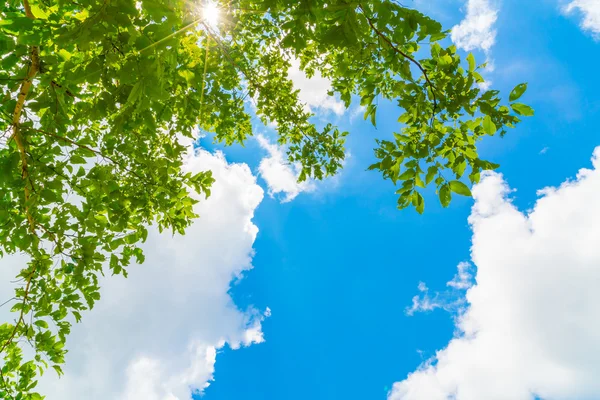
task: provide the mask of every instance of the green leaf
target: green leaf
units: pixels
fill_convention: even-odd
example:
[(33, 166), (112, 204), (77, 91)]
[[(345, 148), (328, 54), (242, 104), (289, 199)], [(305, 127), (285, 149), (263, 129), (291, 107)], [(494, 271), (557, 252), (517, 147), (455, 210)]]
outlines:
[(476, 159), (478, 158), (478, 154), (477, 154), (476, 150), (475, 150), (471, 148), (466, 148), (465, 151), (465, 153), (469, 159)]
[(489, 115), (486, 115), (483, 120), (482, 127), (483, 125), (483, 129), (486, 134), (491, 135), (495, 134), (497, 130), (495, 123), (494, 123)]
[(413, 196), (412, 203), (414, 207), (415, 205), (416, 210), (419, 214), (423, 214), (424, 210), (424, 200), (422, 196), (419, 192), (415, 191), (414, 193), (413, 191)]
[(472, 53), (469, 53), (468, 57), (467, 55), (467, 59), (469, 66), (469, 71), (471, 72), (475, 71), (476, 67), (476, 62), (474, 57)]
[[(377, 163), (375, 163), (369, 166), (367, 169), (369, 171), (377, 169), (381, 169), (381, 163), (379, 162)], [(385, 169), (384, 167), (383, 169)]]
[(452, 57), (448, 55), (444, 55), (438, 59), (438, 63), (442, 66), (449, 66), (453, 61)]
[(514, 103), (510, 105), (514, 112), (520, 115), (525, 116), (533, 116), (534, 114), (534, 110), (530, 106), (520, 103)]
[(421, 178), (419, 173), (416, 173), (415, 176), (415, 185), (422, 188), (425, 188), (426, 186), (425, 182), (423, 182)]
[(82, 157), (77, 155), (73, 155), (70, 160), (72, 164), (86, 164), (86, 160)]
[(430, 166), (428, 169), (426, 176), (426, 180), (425, 182), (427, 186), (430, 182), (431, 183), (438, 171), (438, 168), (435, 166)]
[(132, 88), (130, 93), (127, 99), (126, 106), (127, 107), (129, 107), (133, 105), (139, 98), (142, 92), (142, 82), (138, 81)]
[(37, 5), (38, 4), (33, 3), (31, 5), (30, 3), (30, 8), (33, 15), (38, 19), (44, 19), (44, 20), (48, 18), (48, 14)]
[(52, 365), (52, 367), (56, 372), (59, 377), (63, 375), (64, 375), (64, 373), (62, 369), (59, 365)]
[(33, 323), (37, 326), (41, 328), (48, 328), (48, 323), (46, 321), (42, 320), (37, 320)]
[(527, 83), (522, 83), (518, 85), (511, 91), (509, 98), (509, 102), (510, 100), (512, 102), (517, 100), (524, 94), (527, 89)]
[(407, 169), (400, 175), (398, 179), (401, 180), (406, 180), (411, 179), (415, 176), (416, 172), (414, 169)]
[(449, 185), (452, 192), (465, 196), (472, 196), (472, 194), (469, 188), (465, 184), (460, 181), (456, 180), (449, 182)]
[(450, 203), (451, 199), (451, 194), (450, 187), (446, 184), (445, 184), (440, 187), (439, 192), (439, 196), (440, 202), (443, 207), (448, 207)]
[(9, 55), (0, 61), (0, 65), (3, 69), (8, 70), (10, 69), (18, 63), (19, 59), (19, 57), (17, 57), (14, 53)]

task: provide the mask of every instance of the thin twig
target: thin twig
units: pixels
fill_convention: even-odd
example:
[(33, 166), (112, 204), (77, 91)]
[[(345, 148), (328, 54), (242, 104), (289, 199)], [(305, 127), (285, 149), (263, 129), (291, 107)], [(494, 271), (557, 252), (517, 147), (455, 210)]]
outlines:
[(72, 145), (89, 151), (101, 157), (110, 161), (114, 164), (129, 172), (133, 174), (138, 178), (143, 179), (137, 172), (123, 165), (112, 157), (105, 154), (86, 145), (84, 145), (66, 137), (46, 131), (38, 129), (32, 129), (35, 131), (52, 137), (58, 140), (64, 141)]
[(0, 307), (2, 307), (8, 303), (13, 300), (17, 300), (15, 299), (17, 298), (13, 297), (9, 299), (1, 304), (0, 303)]
[(32, 279), (36, 269), (34, 265), (33, 271), (28, 276), (21, 308), (20, 314), (16, 324), (9, 338), (5, 342), (0, 350), (0, 354), (5, 350), (8, 345), (12, 342), (17, 332), (19, 326), (23, 321), (25, 305), (29, 292)]

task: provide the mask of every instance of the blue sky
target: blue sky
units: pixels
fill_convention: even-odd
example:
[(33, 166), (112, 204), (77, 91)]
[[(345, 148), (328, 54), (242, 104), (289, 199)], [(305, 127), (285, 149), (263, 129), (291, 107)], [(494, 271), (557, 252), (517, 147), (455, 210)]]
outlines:
[[(433, 191), (426, 193), (426, 214), (397, 210), (393, 185), (365, 168), (373, 162), (374, 139), (389, 137), (397, 128), (397, 109), (384, 104), (378, 111), (378, 130), (362, 120), (355, 106), (344, 112), (335, 100), (324, 98), (325, 80), (304, 80), (301, 73), (291, 71), (302, 97), (321, 120), (329, 120), (350, 131), (347, 163), (340, 175), (320, 183), (296, 185), (293, 168), (282, 164), (282, 150), (273, 144), (274, 132), (265, 126), (243, 148), (214, 146), (209, 136), (185, 157), (185, 167), (193, 171), (211, 169), (217, 179), (210, 198), (197, 204), (198, 219), (183, 238), (151, 230), (145, 247), (146, 263), (131, 268), (128, 279), (106, 277), (102, 282), (102, 300), (71, 333), (64, 378), (46, 374), (39, 389), (51, 399), (187, 400), (192, 396), (209, 400), (381, 399), (398, 400), (536, 400), (588, 400), (600, 398), (600, 339), (600, 267), (600, 201), (600, 155), (598, 135), (600, 75), (595, 72), (600, 61), (600, 0), (405, 0), (454, 30), (453, 39), (460, 47), (474, 50), (479, 60), (489, 59), (494, 68), (484, 75), (505, 94), (520, 82), (530, 83), (525, 100), (537, 113), (503, 138), (490, 138), (481, 143), (480, 155), (502, 165), (498, 174), (488, 175), (474, 190), (474, 198), (455, 198), (449, 209), (442, 209)], [(14, 256), (2, 258), (0, 294), (13, 289), (5, 287), (24, 260)]]
[[(375, 130), (359, 118), (347, 125), (342, 117), (339, 124), (352, 132), (348, 148), (353, 156), (335, 186), (300, 195), (291, 202), (282, 204), (268, 196), (259, 206), (254, 220), (260, 230), (255, 245), (254, 269), (231, 291), (237, 305), (270, 308), (273, 314), (262, 324), (266, 342), (238, 351), (223, 350), (217, 358), (215, 380), (205, 392), (205, 399), (343, 399), (386, 398), (392, 383), (403, 379), (421, 363), (447, 344), (454, 332), (453, 315), (440, 310), (408, 316), (404, 314), (420, 282), (426, 282), (429, 287), (442, 290), (455, 273), (458, 262), (469, 260), (472, 233), (467, 223), (473, 201), (465, 199), (454, 201), (450, 209), (441, 210), (433, 194), (427, 198), (425, 215), (419, 216), (413, 210), (396, 211), (392, 185), (381, 180), (377, 173), (363, 171), (372, 159), (373, 138), (387, 136), (394, 128), (396, 109), (390, 107), (379, 112), (379, 129)], [(558, 185), (584, 167), (588, 167), (593, 148), (599, 144), (597, 122), (600, 115), (600, 75), (592, 71), (600, 60), (597, 42), (580, 28), (581, 15), (565, 15), (557, 1), (505, 1), (497, 2), (496, 42), (488, 54), (496, 69), (486, 75), (505, 94), (516, 84), (526, 80), (529, 84), (526, 101), (536, 109), (536, 117), (526, 121), (502, 139), (485, 140), (481, 148), (485, 157), (501, 163), (500, 171), (515, 192), (514, 203), (522, 210), (533, 208), (539, 188)], [(436, 1), (423, 7), (450, 28), (465, 17), (461, 1)], [(247, 150), (225, 149), (230, 160), (256, 166), (263, 154), (251, 144)]]

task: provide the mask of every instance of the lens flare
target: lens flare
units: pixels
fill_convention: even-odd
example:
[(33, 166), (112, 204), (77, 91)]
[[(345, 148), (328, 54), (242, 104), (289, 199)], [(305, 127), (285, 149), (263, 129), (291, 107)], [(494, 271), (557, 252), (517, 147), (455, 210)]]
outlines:
[(212, 1), (207, 1), (202, 8), (202, 16), (205, 23), (212, 27), (216, 27), (219, 21), (219, 17), (220, 11), (216, 3)]

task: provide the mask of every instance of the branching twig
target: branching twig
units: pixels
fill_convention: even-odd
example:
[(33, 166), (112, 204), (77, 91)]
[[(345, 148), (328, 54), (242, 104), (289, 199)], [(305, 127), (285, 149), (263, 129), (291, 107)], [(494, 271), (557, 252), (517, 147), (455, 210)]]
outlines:
[(92, 148), (88, 146), (77, 142), (73, 140), (63, 136), (50, 132), (38, 129), (32, 129), (38, 132), (54, 138), (58, 140), (64, 141), (72, 145), (89, 151), (101, 157), (110, 161), (114, 164), (129, 172), (133, 174), (138, 178), (143, 179), (137, 172), (121, 164), (120, 162), (98, 150)]
[(23, 323), (24, 315), (25, 304), (29, 293), (31, 282), (36, 269), (34, 264), (34, 267), (28, 277), (26, 285), (20, 313), (19, 317), (15, 326), (11, 334), (0, 349), (0, 355), (13, 340), (18, 330), (19, 324)]
[(437, 100), (435, 92), (435, 87), (429, 77), (428, 73), (424, 67), (414, 58), (394, 45), (392, 41), (379, 30), (375, 25), (364, 9), (360, 3), (358, 6), (370, 26), (377, 35), (395, 52), (411, 62), (422, 72), (427, 83), (430, 87), (433, 98), (433, 112), (435, 116), (437, 106)]

